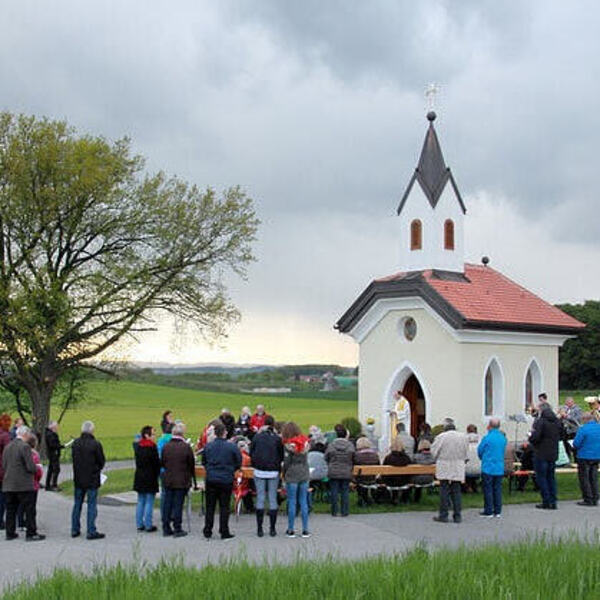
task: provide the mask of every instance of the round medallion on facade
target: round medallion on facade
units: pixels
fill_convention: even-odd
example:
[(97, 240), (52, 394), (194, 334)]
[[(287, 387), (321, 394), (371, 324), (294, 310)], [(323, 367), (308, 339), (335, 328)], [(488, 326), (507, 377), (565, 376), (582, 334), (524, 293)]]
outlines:
[(408, 316), (400, 319), (398, 326), (398, 331), (400, 336), (407, 341), (413, 341), (416, 336), (417, 332), (417, 325), (415, 319), (412, 317)]

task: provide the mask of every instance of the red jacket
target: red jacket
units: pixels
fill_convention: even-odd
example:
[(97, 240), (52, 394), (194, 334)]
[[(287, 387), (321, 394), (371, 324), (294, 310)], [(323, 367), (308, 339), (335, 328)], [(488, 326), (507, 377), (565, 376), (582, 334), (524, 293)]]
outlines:
[(250, 420), (250, 427), (252, 431), (257, 432), (264, 426), (265, 422), (265, 418), (268, 416), (266, 412), (261, 415), (257, 413), (253, 414)]
[(4, 470), (2, 464), (2, 458), (3, 452), (6, 447), (11, 441), (9, 432), (0, 429), (0, 484), (3, 480), (4, 474)]

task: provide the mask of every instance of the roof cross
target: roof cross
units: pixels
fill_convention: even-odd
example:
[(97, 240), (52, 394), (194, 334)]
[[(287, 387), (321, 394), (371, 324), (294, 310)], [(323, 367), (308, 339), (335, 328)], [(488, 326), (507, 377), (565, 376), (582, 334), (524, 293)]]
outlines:
[(434, 83), (430, 83), (427, 87), (425, 92), (425, 96), (428, 106), (428, 111), (433, 111), (435, 107), (436, 96), (440, 93), (440, 87)]

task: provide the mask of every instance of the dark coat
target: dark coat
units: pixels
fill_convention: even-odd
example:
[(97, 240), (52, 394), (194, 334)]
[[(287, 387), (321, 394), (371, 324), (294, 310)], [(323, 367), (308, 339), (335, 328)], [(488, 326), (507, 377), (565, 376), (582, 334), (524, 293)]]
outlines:
[(563, 430), (561, 422), (555, 414), (550, 408), (545, 408), (540, 415), (534, 422), (529, 440), (533, 447), (535, 458), (546, 461), (555, 462), (558, 457), (558, 446), (559, 442), (563, 436)]
[(102, 445), (91, 433), (82, 433), (80, 437), (75, 440), (72, 446), (72, 455), (74, 475), (74, 483), (76, 488), (85, 489), (96, 489), (100, 487), (100, 474), (105, 464), (105, 460)]
[(8, 444), (3, 453), (2, 459), (4, 471), (4, 476), (2, 484), (2, 492), (21, 492), (34, 490), (34, 476), (36, 472), (36, 466), (33, 457), (31, 447), (19, 437)]
[(151, 440), (143, 439), (136, 445), (135, 458), (136, 468), (134, 478), (134, 490), (139, 493), (144, 494), (155, 494), (159, 492), (158, 481), (161, 465), (156, 444)]
[(263, 471), (280, 471), (282, 462), (284, 457), (284, 451), (281, 438), (270, 428), (268, 428), (255, 435), (252, 440), (250, 447), (251, 464), (253, 468)]
[(242, 466), (242, 457), (237, 445), (222, 438), (217, 438), (205, 447), (202, 454), (202, 462), (206, 469), (206, 483), (218, 483), (228, 485), (233, 485), (234, 473)]
[[(403, 451), (391, 451), (384, 459), (383, 464), (398, 467), (402, 467), (411, 464), (410, 457)], [(394, 487), (398, 487), (406, 485), (411, 482), (412, 477), (409, 475), (403, 475), (397, 476), (393, 475), (383, 476), (382, 478), (385, 484)]]
[(48, 459), (51, 461), (59, 460), (61, 452), (63, 446), (61, 445), (59, 437), (57, 433), (46, 427), (45, 434), (45, 438), (46, 446), (48, 454)]
[(4, 450), (8, 445), (11, 441), (11, 438), (9, 432), (4, 430), (0, 430), (0, 484), (2, 483), (4, 475), (4, 470), (2, 464), (2, 458)]
[[(354, 465), (379, 465), (380, 461), (378, 453), (373, 448), (365, 448), (367, 449), (357, 450), (354, 455)], [(375, 482), (375, 476), (362, 476), (356, 478), (356, 482), (364, 484), (370, 484)]]
[(186, 441), (179, 437), (173, 436), (170, 441), (163, 446), (161, 458), (162, 465), (165, 469), (164, 476), (164, 487), (171, 489), (181, 489), (188, 490), (191, 486), (192, 480), (195, 474), (195, 459), (192, 449)]
[(337, 438), (328, 445), (325, 454), (325, 459), (328, 464), (328, 477), (331, 479), (352, 479), (355, 449), (352, 443), (348, 440), (344, 438)]

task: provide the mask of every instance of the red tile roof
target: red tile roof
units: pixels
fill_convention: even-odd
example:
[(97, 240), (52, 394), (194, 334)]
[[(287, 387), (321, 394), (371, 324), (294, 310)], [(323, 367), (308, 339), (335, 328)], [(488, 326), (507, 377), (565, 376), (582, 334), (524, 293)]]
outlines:
[[(465, 279), (458, 277), (454, 278), (440, 277), (432, 270), (423, 271), (422, 276), (429, 286), (433, 289), (469, 322), (482, 322), (574, 328), (583, 328), (585, 325), (488, 266), (465, 264)], [(403, 280), (409, 274), (399, 273), (376, 281), (389, 282)]]

